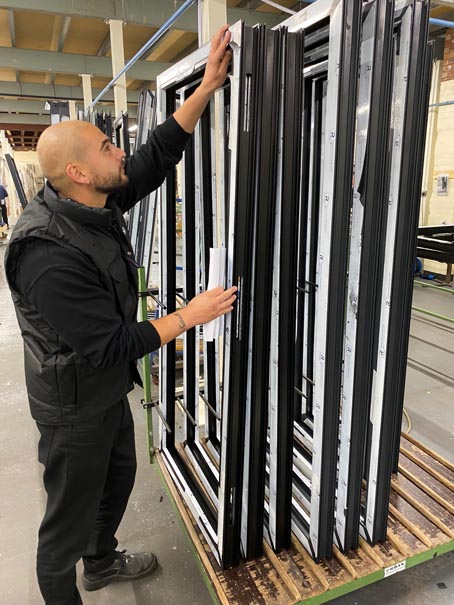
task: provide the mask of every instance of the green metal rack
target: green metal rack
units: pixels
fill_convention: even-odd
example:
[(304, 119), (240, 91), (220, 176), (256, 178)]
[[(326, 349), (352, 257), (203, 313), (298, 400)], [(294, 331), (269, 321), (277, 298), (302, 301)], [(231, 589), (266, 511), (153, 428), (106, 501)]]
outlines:
[(320, 605), (444, 554), (454, 551), (454, 504), (452, 498), (454, 487), (454, 465), (408, 435), (402, 434), (399, 473), (393, 476), (387, 542), (371, 546), (361, 539), (359, 550), (342, 553), (334, 547), (332, 559), (315, 563), (294, 538), (291, 548), (275, 554), (265, 545), (265, 554), (253, 561), (241, 562), (239, 566), (222, 571), (203, 539), (196, 522), (186, 507), (158, 454), (157, 459), (161, 474), (186, 529), (189, 539), (196, 551), (214, 602), (221, 605)]
[[(153, 404), (152, 400), (151, 389), (150, 360), (148, 353), (141, 359), (142, 379), (144, 393), (144, 397), (142, 401), (145, 413), (145, 418), (147, 442), (147, 448), (150, 464), (154, 461), (155, 450), (153, 436), (152, 411)], [(148, 289), (146, 281), (145, 267), (138, 267), (139, 311), (139, 320), (143, 321), (147, 320), (147, 303)]]

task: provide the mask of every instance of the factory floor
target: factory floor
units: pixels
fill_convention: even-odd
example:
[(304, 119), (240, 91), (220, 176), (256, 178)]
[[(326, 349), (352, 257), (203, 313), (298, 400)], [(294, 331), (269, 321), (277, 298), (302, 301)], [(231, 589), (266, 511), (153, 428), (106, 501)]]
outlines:
[[(38, 526), (44, 511), (45, 497), (41, 480), (41, 467), (37, 461), (38, 431), (29, 414), (24, 381), (21, 339), (3, 270), (5, 243), (0, 243), (0, 491), (0, 604), (5, 605), (37, 605), (42, 603), (35, 577), (35, 554)], [(147, 461), (144, 419), (140, 403), (141, 392), (137, 391), (130, 397), (136, 423), (136, 437), (139, 467), (135, 486), (126, 515), (118, 533), (121, 547), (131, 551), (151, 549), (157, 553), (160, 563), (159, 570), (152, 578), (110, 586), (93, 593), (81, 592), (84, 605), (207, 605), (216, 603), (207, 588), (190, 543), (155, 466), (150, 466)], [(413, 435), (453, 462), (454, 455), (454, 325), (416, 312), (412, 321), (406, 394), (406, 408), (411, 418)], [(331, 602), (340, 605), (392, 605), (454, 605), (454, 554), (450, 553)], [(414, 305), (454, 318), (454, 296), (415, 286)]]

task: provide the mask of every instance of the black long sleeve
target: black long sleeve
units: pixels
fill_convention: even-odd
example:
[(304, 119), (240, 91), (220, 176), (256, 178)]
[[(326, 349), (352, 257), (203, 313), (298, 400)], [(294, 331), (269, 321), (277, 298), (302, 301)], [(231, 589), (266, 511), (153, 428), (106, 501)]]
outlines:
[[(112, 367), (137, 360), (144, 355), (159, 348), (161, 343), (159, 335), (150, 322), (125, 321), (117, 309), (115, 300), (101, 282), (97, 269), (83, 253), (47, 240), (37, 239), (26, 247), (21, 256), (15, 279), (15, 287), (38, 313), (41, 319), (54, 330), (61, 342), (96, 368)], [(150, 133), (147, 141), (127, 160), (125, 169), (129, 179), (128, 185), (108, 197), (107, 209), (112, 202), (124, 212), (160, 185), (169, 171), (181, 158), (189, 135), (171, 116)], [(84, 222), (80, 217), (76, 217), (83, 229)]]
[(185, 132), (172, 115), (164, 122), (156, 127), (150, 134), (147, 141), (126, 161), (125, 171), (129, 178), (128, 186), (115, 195), (115, 202), (124, 213), (138, 201), (159, 187), (164, 180), (168, 172), (172, 168), (181, 160), (184, 149), (188, 140), (191, 135)]
[(86, 360), (94, 367), (113, 367), (126, 361), (135, 361), (146, 354), (159, 348), (161, 343), (159, 335), (149, 321), (125, 323), (116, 310), (114, 301), (109, 293), (102, 286), (96, 269), (85, 256), (75, 250), (71, 250), (49, 241), (37, 240), (28, 246), (21, 259), (16, 280), (17, 288), (40, 315), (57, 333), (61, 341)]

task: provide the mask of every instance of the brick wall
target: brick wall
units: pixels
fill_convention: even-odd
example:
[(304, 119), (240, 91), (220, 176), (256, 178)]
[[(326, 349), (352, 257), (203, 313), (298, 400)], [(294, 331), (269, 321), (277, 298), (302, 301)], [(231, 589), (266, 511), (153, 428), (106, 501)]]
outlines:
[(442, 82), (450, 80), (454, 80), (454, 30), (448, 29), (446, 33), (445, 42), (443, 62), (442, 69), (442, 77), (441, 75)]

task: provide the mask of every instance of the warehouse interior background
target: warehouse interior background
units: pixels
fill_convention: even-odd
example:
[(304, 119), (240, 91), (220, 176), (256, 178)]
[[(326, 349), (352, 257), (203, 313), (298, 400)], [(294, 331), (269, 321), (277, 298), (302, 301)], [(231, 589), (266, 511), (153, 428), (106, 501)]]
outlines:
[[(10, 222), (13, 226), (22, 209), (4, 154), (14, 157), (28, 200), (42, 187), (44, 181), (36, 156), (36, 145), (43, 130), (50, 125), (50, 101), (69, 101), (73, 117), (86, 108), (87, 88), (93, 100), (109, 83), (115, 73), (112, 60), (114, 34), (124, 50), (124, 63), (131, 59), (183, 3), (174, 1), (44, 0), (39, 3), (11, 0), (0, 5), (0, 182), (7, 187)], [(1, 480), (0, 529), (3, 539), (0, 548), (0, 601), (6, 605), (27, 605), (41, 602), (34, 575), (34, 556), (37, 527), (42, 515), (44, 497), (35, 452), (38, 435), (28, 413), (22, 365), (22, 344), (3, 270), (3, 259), (8, 233), (2, 230), (0, 240), (1, 268), (0, 273), (0, 426)], [(104, 589), (98, 593), (84, 596), (84, 603), (95, 605), (166, 604), (186, 602), (192, 605), (207, 605), (216, 601), (204, 582), (194, 554), (171, 501), (156, 472), (150, 472), (144, 445), (145, 427), (140, 403), (141, 393), (136, 389), (134, 396), (139, 473), (130, 507), (121, 531), (121, 539), (138, 549), (152, 547), (160, 553), (162, 572), (154, 579)], [(430, 38), (436, 42), (430, 95), (419, 226), (454, 224), (454, 0), (434, 0), (431, 4)], [(414, 313), (411, 326), (405, 400), (412, 435), (454, 463), (454, 325)], [(418, 604), (446, 605), (454, 603), (454, 552), (334, 601), (339, 604)], [(122, 94), (126, 100), (132, 141), (140, 91), (154, 88), (157, 75), (196, 49), (202, 40), (200, 16), (194, 4), (126, 73)], [(227, 0), (227, 20), (230, 24), (242, 19), (250, 26), (261, 21), (272, 27), (310, 3), (285, 0), (267, 3), (256, 0)], [(445, 263), (424, 259), (423, 277), (414, 292), (413, 305), (446, 318), (454, 318), (454, 296), (423, 287), (428, 282), (453, 287), (445, 278), (451, 270)], [(116, 116), (114, 90), (110, 88), (95, 106), (95, 110)], [(210, 0), (215, 11), (217, 0)]]
[[(168, 1), (144, 3), (137, 0), (124, 3), (110, 2), (74, 2), (64, 0), (60, 2), (43, 2), (35, 9), (28, 3), (19, 1), (0, 6), (0, 129), (1, 135), (0, 176), (7, 185), (13, 185), (3, 155), (12, 151), (29, 198), (43, 184), (35, 152), (40, 133), (50, 122), (50, 110), (46, 108), (46, 102), (58, 100), (74, 101), (74, 110), (84, 109), (82, 74), (89, 78), (93, 99), (111, 81), (113, 73), (110, 22), (121, 22), (125, 63), (131, 59), (158, 30), (182, 3)], [(425, 165), (422, 192), (420, 225), (431, 225), (454, 222), (454, 175), (451, 152), (454, 135), (454, 105), (437, 105), (429, 109)], [(193, 6), (126, 72), (125, 81), (129, 122), (134, 127), (139, 91), (147, 88), (154, 90), (157, 75), (199, 46), (199, 32), (197, 8)], [(436, 21), (454, 21), (454, 2), (434, 0), (431, 4), (430, 38), (436, 41), (435, 51), (436, 57), (432, 77), (431, 106), (454, 100), (454, 31)], [(247, 24), (255, 24), (258, 20), (270, 26), (276, 25), (290, 14), (268, 4), (254, 0), (227, 0), (227, 16), (229, 24), (244, 19)], [(96, 105), (96, 111), (115, 115), (113, 90), (109, 90)], [(278, 4), (294, 13), (310, 3), (282, 0)], [(447, 269), (435, 261), (425, 261), (425, 269), (441, 275)], [(438, 177), (448, 177), (447, 192), (437, 193)], [(13, 215), (19, 211), (17, 199), (11, 210)]]

